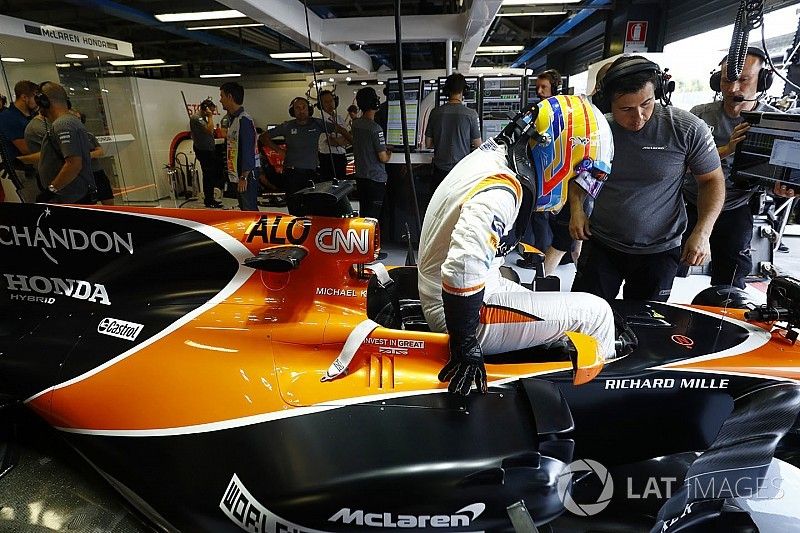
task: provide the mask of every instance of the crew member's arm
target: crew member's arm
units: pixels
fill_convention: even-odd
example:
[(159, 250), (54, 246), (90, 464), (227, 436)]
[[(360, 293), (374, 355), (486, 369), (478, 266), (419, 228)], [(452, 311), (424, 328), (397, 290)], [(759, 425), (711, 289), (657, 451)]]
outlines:
[(338, 146), (347, 146), (352, 143), (352, 136), (350, 131), (346, 128), (341, 125), (337, 122), (328, 122), (334, 126), (335, 133), (344, 138), (339, 140), (338, 136), (336, 141)]
[(59, 191), (72, 182), (79, 174), (82, 168), (82, 157), (78, 155), (75, 155), (66, 157), (62, 166), (59, 172), (50, 184)]
[(213, 112), (209, 111), (204, 114), (206, 120), (203, 125), (207, 133), (213, 136), (214, 134), (215, 127), (213, 119)]
[(513, 224), (522, 190), (517, 178), (507, 175), (495, 175), (482, 180), (467, 196), (463, 201), (458, 220), (453, 231), (447, 256), (441, 267), (443, 304), (446, 324), (449, 336), (450, 359), (439, 375), (440, 381), (449, 381), (449, 391), (461, 395), (469, 394), (472, 384), (476, 384), (480, 392), (486, 392), (487, 385), (482, 352), (477, 340), (477, 335), (486, 279), (496, 254), (497, 248), (508, 227)]
[(736, 126), (732, 132), (728, 143), (717, 147), (720, 158), (724, 158), (735, 153), (736, 147), (746, 136), (746, 134), (750, 127), (750, 124), (746, 122), (742, 122)]
[(89, 137), (90, 142), (92, 145), (92, 149), (90, 153), (92, 159), (99, 159), (105, 155), (104, 149), (102, 147), (99, 143), (94, 135), (90, 134)]
[(477, 149), (482, 143), (480, 127), (477, 113), (472, 113), (470, 117), (470, 121), (471, 137), (470, 135), (472, 149)]
[(239, 133), (238, 167), (239, 171), (238, 191), (242, 192), (246, 191), (248, 184), (248, 178), (250, 174), (257, 166), (256, 162), (257, 158), (256, 149), (256, 132), (254, 123), (245, 115), (240, 116)]
[(569, 232), (571, 237), (576, 240), (587, 240), (591, 237), (590, 224), (589, 219), (584, 210), (585, 199), (587, 194), (585, 190), (571, 179), (568, 183), (568, 199), (570, 207), (570, 217)]
[(708, 126), (697, 118), (698, 121), (690, 132), (688, 139), (689, 145), (687, 156), (687, 161), (690, 172), (694, 175), (698, 184), (698, 220), (694, 229), (684, 244), (681, 261), (692, 266), (701, 265), (710, 254), (709, 238), (717, 218), (722, 208), (725, 197), (725, 184), (718, 151)]
[(28, 147), (27, 143), (23, 137), (19, 139), (15, 139), (11, 141), (13, 145), (17, 148), (22, 155), (27, 155), (31, 153)]
[(391, 150), (385, 143), (383, 132), (380, 128), (376, 128), (372, 135), (373, 147), (378, 158), (381, 163), (388, 163), (391, 157)]
[(17, 159), (24, 164), (28, 165), (37, 166), (40, 158), (40, 152), (33, 152), (35, 153), (30, 153), (26, 155), (17, 156)]
[(59, 191), (76, 179), (83, 168), (83, 150), (88, 148), (85, 142), (81, 142), (80, 137), (86, 135), (85, 131), (67, 124), (57, 127), (53, 124), (53, 128), (49, 134), (53, 135), (64, 160), (62, 167), (50, 184)]

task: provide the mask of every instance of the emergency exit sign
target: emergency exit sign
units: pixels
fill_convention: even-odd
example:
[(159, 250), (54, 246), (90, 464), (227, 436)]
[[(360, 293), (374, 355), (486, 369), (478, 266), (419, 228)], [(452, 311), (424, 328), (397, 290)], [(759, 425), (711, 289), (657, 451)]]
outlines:
[(647, 52), (646, 41), (647, 31), (648, 25), (648, 21), (627, 21), (625, 43), (623, 53), (640, 52)]

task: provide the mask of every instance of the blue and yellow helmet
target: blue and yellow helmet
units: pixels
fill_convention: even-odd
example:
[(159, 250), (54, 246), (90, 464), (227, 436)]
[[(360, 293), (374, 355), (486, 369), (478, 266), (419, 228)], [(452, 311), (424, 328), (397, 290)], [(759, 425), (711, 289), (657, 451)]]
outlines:
[(535, 120), (535, 128), (539, 135), (529, 140), (529, 156), (536, 178), (537, 199), (535, 209), (539, 211), (559, 211), (567, 200), (567, 183), (572, 178), (594, 198), (611, 170), (614, 148), (611, 130), (603, 114), (585, 96), (559, 95), (542, 100), (538, 105), (538, 114)]

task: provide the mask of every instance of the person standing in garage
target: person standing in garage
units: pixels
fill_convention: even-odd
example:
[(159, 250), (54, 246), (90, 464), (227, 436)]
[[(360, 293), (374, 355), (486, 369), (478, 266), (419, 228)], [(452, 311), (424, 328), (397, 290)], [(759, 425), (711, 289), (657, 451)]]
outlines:
[[(667, 301), (679, 263), (699, 266), (709, 254), (709, 237), (724, 200), (724, 179), (716, 146), (708, 126), (691, 113), (657, 102), (665, 100), (665, 79), (658, 65), (640, 56), (618, 58), (607, 71), (593, 100), (603, 112), (611, 112), (610, 124), (614, 139), (615, 154), (613, 172), (595, 203), (590, 220), (580, 208), (571, 211), (570, 232), (573, 238), (585, 240), (572, 290), (592, 293), (608, 300), (615, 299), (623, 282), (625, 299)], [(682, 194), (683, 177), (687, 166), (698, 181), (698, 221), (693, 232), (686, 240), (681, 254), (681, 239), (687, 220)]]
[(479, 121), (477, 112), (463, 104), (464, 94), (467, 89), (466, 79), (461, 73), (453, 73), (446, 79), (443, 90), (449, 96), (446, 103), (433, 109), (430, 116), (425, 133), (425, 147), (434, 149), (433, 166), (433, 178), (436, 187), (457, 163), (472, 151), (480, 146), (482, 142)]
[[(741, 289), (745, 289), (745, 278), (753, 268), (750, 251), (753, 223), (750, 201), (757, 189), (738, 189), (729, 178), (736, 146), (744, 139), (749, 126), (741, 116), (741, 111), (775, 112), (779, 110), (759, 100), (756, 94), (765, 92), (772, 83), (772, 71), (765, 67), (766, 56), (761, 49), (749, 47), (744, 66), (738, 80), (731, 82), (727, 79), (727, 56), (720, 61), (721, 69), (712, 75), (710, 81), (711, 89), (723, 95), (721, 100), (695, 106), (690, 111), (709, 125), (720, 157), (725, 178), (726, 194), (724, 205), (710, 235), (710, 245), (712, 266), (711, 285), (732, 285)], [(698, 183), (692, 174), (687, 174), (684, 186), (688, 223), (683, 239), (687, 240), (698, 221)], [(793, 197), (793, 191), (777, 183), (773, 192), (780, 196)]]
[(375, 115), (380, 105), (379, 99), (374, 89), (367, 87), (359, 90), (356, 96), (357, 104), (363, 115), (352, 122), (353, 149), (354, 153), (356, 181), (360, 205), (360, 213), (361, 217), (379, 218), (383, 204), (388, 176), (385, 167), (391, 156), (391, 152), (386, 145), (382, 128), (375, 122)]
[(327, 121), (327, 130), (320, 135), (318, 141), (318, 155), (320, 167), (320, 178), (325, 181), (340, 180), (345, 179), (347, 162), (346, 149), (352, 139), (345, 138), (345, 136), (337, 131), (337, 126), (346, 129), (346, 122), (337, 114), (338, 98), (331, 90), (324, 90), (319, 93), (319, 105), (323, 121)]
[(50, 125), (42, 141), (38, 169), (43, 185), (47, 190), (39, 200), (53, 203), (96, 204), (96, 187), (91, 168), (91, 147), (87, 131), (79, 118), (70, 113), (67, 93), (61, 85), (51, 82), (44, 82), (41, 87), (41, 92), (36, 95), (36, 100), (43, 115)]
[(258, 211), (257, 201), (259, 184), (256, 171), (259, 166), (259, 157), (257, 149), (255, 126), (251, 118), (245, 111), (243, 106), (244, 96), (244, 88), (236, 82), (227, 82), (220, 87), (220, 102), (222, 106), (228, 113), (230, 122), (227, 132), (227, 171), (229, 181), (237, 184), (239, 206), (241, 210)]
[(190, 119), (190, 129), (194, 152), (202, 170), (203, 180), (204, 206), (208, 208), (222, 208), (222, 204), (214, 199), (214, 187), (222, 187), (221, 173), (222, 164), (216, 153), (214, 134), (215, 126), (213, 117), (216, 107), (212, 100), (209, 98), (200, 103), (199, 109)]

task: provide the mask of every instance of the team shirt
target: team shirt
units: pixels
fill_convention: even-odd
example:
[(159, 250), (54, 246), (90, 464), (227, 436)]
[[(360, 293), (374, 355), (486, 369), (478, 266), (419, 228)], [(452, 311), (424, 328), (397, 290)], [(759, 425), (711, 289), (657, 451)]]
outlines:
[(318, 146), (320, 135), (325, 133), (325, 126), (321, 119), (310, 117), (307, 123), (302, 125), (296, 120), (287, 121), (269, 130), (268, 135), (273, 139), (278, 136), (284, 136), (286, 143), (286, 155), (283, 167), (310, 170), (315, 170), (318, 166)]
[(364, 118), (357, 118), (352, 122), (353, 152), (355, 163), (355, 173), (357, 178), (367, 179), (382, 183), (386, 182), (388, 178), (384, 163), (380, 162), (377, 153), (387, 150), (385, 142), (383, 130), (377, 122)]
[(38, 169), (39, 174), (45, 187), (51, 184), (62, 168), (66, 158), (76, 156), (81, 157), (82, 167), (77, 177), (59, 191), (56, 200), (60, 203), (72, 203), (84, 198), (90, 191), (96, 189), (92, 169), (90, 152), (92, 148), (90, 142), (87, 131), (79, 118), (67, 113), (53, 121), (51, 127), (46, 133), (42, 141)]
[(696, 175), (706, 174), (720, 167), (720, 160), (714, 140), (707, 125), (695, 115), (675, 107), (656, 104), (652, 116), (639, 132), (628, 131), (615, 122), (611, 114), (606, 115), (614, 137), (614, 158), (612, 171), (595, 201), (591, 219), (592, 238), (616, 250), (634, 254), (650, 254), (663, 252), (679, 246), (687, 221), (682, 192), (683, 178), (687, 169)]
[[(727, 144), (735, 127), (744, 121), (743, 117), (730, 118), (723, 110), (722, 100), (698, 105), (691, 109), (691, 113), (702, 119), (710, 127), (716, 146), (722, 146)], [(732, 154), (721, 160), (721, 165), (725, 178), (726, 196), (722, 211), (734, 209), (748, 203), (753, 191), (752, 189), (742, 189), (735, 187), (730, 178), (734, 155)], [(686, 200), (697, 206), (698, 184), (693, 175), (690, 173), (685, 176), (684, 193)], [(775, 108), (763, 102), (759, 102), (753, 111), (760, 112), (780, 112)]]
[(191, 136), (195, 150), (211, 151), (215, 151), (214, 135), (208, 132), (206, 128), (208, 122), (206, 118), (199, 113), (196, 113), (190, 119), (190, 128)]
[(433, 139), (434, 151), (433, 163), (437, 168), (449, 172), (457, 163), (471, 152), (471, 143), (473, 139), (479, 139), (481, 135), (477, 112), (465, 105), (454, 103), (447, 103), (436, 108), (431, 112), (425, 133), (426, 137)]

